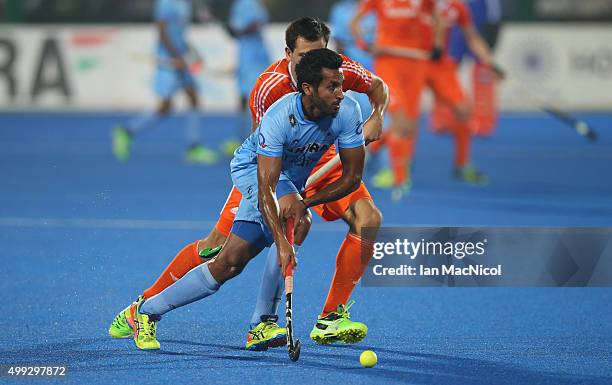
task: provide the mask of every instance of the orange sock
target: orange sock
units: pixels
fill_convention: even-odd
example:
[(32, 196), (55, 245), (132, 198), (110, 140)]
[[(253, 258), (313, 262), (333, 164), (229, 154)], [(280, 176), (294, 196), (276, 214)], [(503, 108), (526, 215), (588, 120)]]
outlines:
[(455, 119), (454, 114), (451, 108), (446, 103), (436, 100), (432, 109), (430, 113), (430, 118), (429, 122), (431, 131), (435, 133), (448, 133)]
[(143, 294), (145, 298), (149, 298), (158, 294), (182, 277), (193, 268), (201, 264), (202, 262), (197, 250), (198, 241), (186, 245), (179, 253), (178, 253), (151, 287), (145, 290)]
[(455, 138), (455, 166), (458, 168), (465, 166), (468, 162), (470, 157), (470, 144), (471, 136), (469, 123), (466, 121), (460, 121), (456, 120), (455, 124), (453, 126), (453, 131)]
[(496, 98), (496, 92), (497, 82), (493, 73), (489, 66), (479, 63), (475, 63), (472, 72), (474, 107), (475, 107), (472, 116), (473, 123), (470, 127), (472, 131), (477, 135), (490, 135), (494, 131), (498, 116)]
[(391, 165), (395, 178), (395, 185), (398, 186), (408, 181), (409, 179), (409, 162), (412, 158), (414, 150), (414, 138), (406, 138), (397, 136), (396, 134), (390, 133), (386, 139), (389, 149), (389, 153)]
[(354, 234), (348, 233), (338, 252), (336, 260), (336, 267), (334, 275), (323, 311), (321, 315), (323, 317), (336, 310), (338, 305), (342, 304), (346, 304), (355, 286), (361, 277), (370, 259), (373, 249), (373, 241), (365, 240)]

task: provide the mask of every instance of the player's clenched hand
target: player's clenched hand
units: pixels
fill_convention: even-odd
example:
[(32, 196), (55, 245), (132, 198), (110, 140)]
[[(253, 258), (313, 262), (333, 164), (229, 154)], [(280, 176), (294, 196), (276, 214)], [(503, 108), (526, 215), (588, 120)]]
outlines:
[(363, 132), (366, 145), (372, 142), (379, 140), (382, 134), (383, 128), (383, 120), (381, 116), (377, 114), (372, 114), (364, 124), (363, 128)]
[(291, 203), (283, 212), (282, 215), (283, 219), (294, 218), (295, 223), (299, 223), (303, 217), (307, 215), (308, 210), (303, 200), (299, 199), (294, 199)]
[(506, 74), (504, 70), (496, 64), (494, 62), (490, 67), (496, 77), (498, 81), (504, 80), (506, 78)]
[(292, 245), (283, 237), (282, 241), (277, 246), (277, 253), (279, 264), (283, 273), (286, 271), (286, 267), (291, 263), (294, 267), (297, 266), (297, 262), (294, 249)]
[(176, 57), (172, 59), (172, 63), (176, 70), (180, 71), (184, 71), (188, 70), (188, 65), (184, 58), (182, 57)]
[(430, 59), (435, 62), (440, 61), (443, 56), (444, 50), (443, 52), (443, 48), (437, 46), (433, 48), (430, 53)]

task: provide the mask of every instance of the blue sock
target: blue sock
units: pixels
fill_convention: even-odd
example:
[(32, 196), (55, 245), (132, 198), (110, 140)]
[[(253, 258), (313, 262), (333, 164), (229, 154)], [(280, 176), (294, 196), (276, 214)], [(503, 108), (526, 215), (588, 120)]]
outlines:
[(144, 113), (133, 118), (126, 124), (126, 128), (132, 133), (135, 133), (143, 129), (151, 126), (159, 120), (159, 115), (155, 112), (151, 111), (151, 112)]
[[(272, 244), (269, 250), (266, 261), (256, 304), (252, 317), (250, 327), (251, 329), (261, 322), (261, 315), (275, 315), (284, 290), (284, 281), (278, 261), (276, 244)], [(298, 245), (294, 245), (297, 254)]]
[(200, 143), (200, 127), (199, 129), (200, 114), (199, 110), (195, 109), (190, 109), (186, 114), (186, 132), (187, 140), (190, 145), (196, 145)]
[(194, 268), (176, 282), (158, 294), (148, 299), (141, 305), (140, 312), (150, 315), (162, 315), (176, 308), (186, 305), (213, 294), (219, 289), (220, 285), (214, 278), (209, 269), (207, 262)]

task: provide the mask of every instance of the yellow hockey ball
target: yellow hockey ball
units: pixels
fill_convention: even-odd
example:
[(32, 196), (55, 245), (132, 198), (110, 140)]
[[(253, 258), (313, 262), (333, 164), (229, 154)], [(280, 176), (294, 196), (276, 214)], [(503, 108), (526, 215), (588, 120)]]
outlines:
[(370, 368), (376, 365), (377, 363), (377, 357), (376, 353), (370, 350), (366, 350), (361, 353), (360, 358), (360, 362), (362, 366), (366, 368)]

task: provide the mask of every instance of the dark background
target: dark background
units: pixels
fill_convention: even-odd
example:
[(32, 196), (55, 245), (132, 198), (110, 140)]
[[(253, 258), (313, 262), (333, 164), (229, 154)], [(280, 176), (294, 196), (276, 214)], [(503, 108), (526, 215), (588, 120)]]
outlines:
[[(0, 0), (0, 22), (50, 23), (92, 23), (150, 22), (154, 0)], [(502, 0), (504, 7), (504, 18), (509, 21), (521, 21), (525, 22), (536, 21), (612, 21), (612, 0)], [(303, 15), (311, 15), (326, 19), (334, 2), (329, 0), (268, 0), (271, 21), (288, 21)], [(200, 10), (207, 9), (218, 19), (225, 21), (231, 0), (193, 0), (194, 7)], [(196, 12), (196, 20), (207, 21), (206, 12)]]

